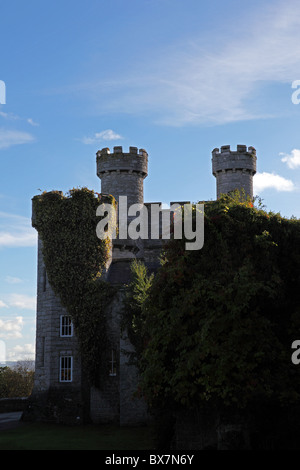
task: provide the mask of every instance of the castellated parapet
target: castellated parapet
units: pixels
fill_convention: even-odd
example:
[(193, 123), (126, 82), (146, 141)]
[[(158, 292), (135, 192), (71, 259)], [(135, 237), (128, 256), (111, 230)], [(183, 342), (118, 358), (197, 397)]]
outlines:
[(105, 194), (112, 194), (118, 202), (120, 196), (127, 196), (128, 206), (138, 203), (143, 204), (144, 202), (143, 181), (148, 175), (148, 153), (143, 149), (138, 150), (138, 147), (129, 147), (129, 153), (124, 153), (122, 147), (118, 146), (113, 148), (113, 153), (111, 153), (109, 148), (104, 148), (97, 152), (97, 174), (101, 181), (101, 192)]
[(219, 198), (221, 194), (226, 194), (237, 189), (245, 191), (246, 196), (253, 198), (253, 177), (256, 172), (256, 163), (257, 159), (256, 155), (256, 151), (254, 147), (246, 147), (246, 145), (237, 145), (237, 151), (230, 150), (230, 145), (221, 146), (221, 151), (216, 147), (212, 152), (212, 170), (213, 174), (216, 178), (217, 192), (217, 198)]

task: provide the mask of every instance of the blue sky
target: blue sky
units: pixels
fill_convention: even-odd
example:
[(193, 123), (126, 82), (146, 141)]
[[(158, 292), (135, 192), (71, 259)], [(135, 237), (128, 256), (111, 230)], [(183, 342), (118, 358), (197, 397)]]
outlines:
[(259, 195), (268, 209), (287, 217), (294, 215), (300, 219), (299, 195), (300, 185), (300, 104), (292, 102), (293, 82), (300, 79), (300, 2), (292, 0), (252, 0), (248, 2), (216, 0), (205, 2), (198, 0), (29, 0), (2, 0), (0, 8), (0, 78), (6, 85), (6, 101), (0, 105), (0, 341), (6, 348), (6, 360), (33, 358), (35, 341), (36, 249), (36, 234), (30, 224), (32, 197), (41, 191), (56, 189), (67, 192), (71, 187), (84, 186), (100, 191), (100, 182), (96, 175), (96, 153), (98, 149), (122, 145), (126, 152), (130, 145), (146, 149), (149, 154), (149, 175), (145, 182), (145, 200), (165, 202), (180, 200), (196, 201), (216, 198), (215, 180), (211, 172), (211, 151), (217, 146), (243, 144), (257, 148), (258, 172), (254, 179), (255, 194)]

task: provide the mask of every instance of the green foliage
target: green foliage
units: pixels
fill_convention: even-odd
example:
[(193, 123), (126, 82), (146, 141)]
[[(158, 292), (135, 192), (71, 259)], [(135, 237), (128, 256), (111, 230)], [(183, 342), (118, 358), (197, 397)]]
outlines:
[(100, 219), (96, 217), (96, 209), (102, 203), (114, 204), (114, 197), (96, 194), (86, 188), (73, 189), (65, 196), (60, 192), (52, 191), (33, 198), (34, 226), (38, 231), (43, 244), (43, 255), (49, 281), (54, 291), (59, 297), (63, 306), (67, 309), (73, 320), (81, 351), (84, 368), (91, 382), (96, 385), (99, 379), (99, 374), (106, 343), (106, 323), (104, 310), (114, 291), (113, 287), (101, 279), (101, 274), (109, 255), (109, 239), (101, 240), (96, 236), (96, 226)]
[(154, 278), (154, 274), (148, 275), (146, 266), (139, 260), (135, 259), (131, 264), (131, 283), (127, 286), (123, 312), (122, 328), (127, 331), (128, 336), (132, 344), (135, 348), (135, 351), (130, 355), (131, 359), (131, 362), (137, 365), (141, 354), (145, 347), (143, 339), (145, 335), (143, 328), (145, 324), (145, 319), (143, 315), (143, 305), (147, 298), (149, 290), (152, 284)]
[(145, 347), (139, 358), (142, 379), (141, 386), (148, 403), (155, 406), (197, 406), (209, 401), (242, 407), (263, 399), (276, 400), (280, 403), (295, 403), (300, 397), (300, 379), (298, 371), (291, 361), (291, 342), (298, 337), (300, 321), (300, 220), (289, 220), (255, 207), (250, 200), (243, 202), (235, 195), (222, 197), (217, 201), (205, 204), (205, 246), (199, 251), (185, 251), (185, 240), (172, 240), (165, 249), (164, 261), (150, 288), (146, 299), (142, 298), (141, 318), (142, 324), (139, 328)]
[(32, 368), (28, 368), (21, 363), (12, 368), (8, 367), (0, 367), (0, 398), (7, 398), (26, 397), (30, 395), (32, 391), (34, 379), (34, 371)]

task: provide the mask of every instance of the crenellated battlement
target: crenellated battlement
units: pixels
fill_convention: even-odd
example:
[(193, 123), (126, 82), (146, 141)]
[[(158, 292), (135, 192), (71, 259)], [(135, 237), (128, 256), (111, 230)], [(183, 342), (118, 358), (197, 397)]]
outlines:
[(101, 150), (100, 149), (97, 153), (97, 157), (100, 157), (106, 155), (112, 155), (110, 156), (116, 155), (120, 156), (120, 154), (125, 155), (139, 155), (144, 157), (148, 156), (148, 153), (143, 149), (139, 149), (136, 147), (129, 147), (129, 153), (127, 153), (123, 152), (123, 150), (122, 146), (116, 146), (114, 147), (113, 148), (113, 152), (111, 153), (110, 149), (106, 147)]
[(238, 145), (235, 151), (230, 150), (230, 146), (226, 145), (221, 147), (221, 151), (216, 147), (212, 152), (212, 170), (215, 177), (217, 172), (232, 170), (234, 171), (243, 170), (251, 172), (253, 176), (256, 172), (256, 149), (253, 147), (248, 147), (248, 148), (244, 145)]
[(247, 145), (237, 145), (237, 149), (235, 150), (231, 150), (230, 145), (226, 145), (221, 147), (221, 152), (219, 148), (215, 148), (212, 152), (213, 156), (226, 155), (230, 153), (231, 154), (249, 154), (252, 156), (256, 156), (256, 149), (250, 145), (247, 149)]

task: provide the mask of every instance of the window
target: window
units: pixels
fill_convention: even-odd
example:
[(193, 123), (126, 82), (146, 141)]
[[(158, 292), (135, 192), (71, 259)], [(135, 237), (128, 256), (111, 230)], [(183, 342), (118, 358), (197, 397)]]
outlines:
[(72, 382), (72, 377), (73, 361), (73, 357), (71, 356), (64, 356), (60, 357), (60, 382)]
[(63, 337), (69, 337), (73, 336), (73, 324), (71, 318), (71, 316), (67, 315), (62, 315), (60, 318), (60, 336)]
[(111, 355), (109, 363), (109, 376), (115, 376), (117, 375), (116, 366), (116, 352), (117, 351), (113, 350), (111, 351)]

